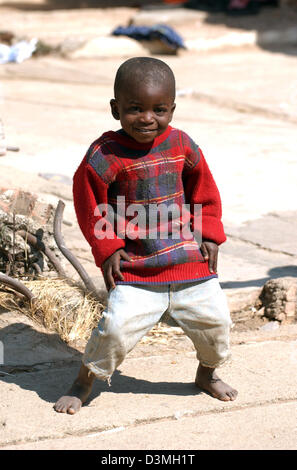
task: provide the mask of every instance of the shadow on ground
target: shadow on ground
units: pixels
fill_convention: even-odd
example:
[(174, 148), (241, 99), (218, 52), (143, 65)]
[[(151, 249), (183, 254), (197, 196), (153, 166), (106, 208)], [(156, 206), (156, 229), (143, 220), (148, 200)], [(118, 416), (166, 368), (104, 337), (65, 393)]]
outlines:
[(81, 352), (65, 343), (58, 334), (44, 331), (38, 331), (39, 326), (32, 321), (28, 323), (21, 321), (22, 315), (19, 322), (11, 322), (0, 329), (0, 339), (3, 352), (0, 364), (0, 376), (2, 371), (11, 374), (18, 373), (22, 371), (32, 372), (47, 369), (55, 365), (60, 366), (66, 361), (76, 360), (77, 362), (81, 357)]
[(267, 277), (245, 281), (236, 281), (220, 282), (222, 288), (233, 288), (256, 287), (262, 287), (268, 280), (284, 277), (297, 277), (297, 265), (289, 265), (287, 266), (282, 266), (273, 268), (268, 270)]
[(112, 376), (111, 387), (110, 387), (105, 383), (103, 383), (98, 380), (95, 382), (93, 390), (86, 405), (87, 405), (102, 392), (109, 392), (122, 394), (125, 393), (139, 394), (160, 395), (165, 395), (186, 396), (195, 395), (203, 393), (195, 386), (194, 381), (189, 383), (177, 382), (153, 382), (124, 375), (117, 369)]
[[(257, 14), (233, 15), (221, 12), (209, 12), (205, 22), (212, 25), (224, 25), (230, 28), (230, 33), (234, 29), (241, 29), (247, 32), (252, 31), (257, 31), (257, 45), (263, 49), (271, 52), (288, 54), (289, 55), (297, 55), (296, 38), (296, 31), (290, 31), (296, 28), (297, 20), (297, 7), (292, 8), (286, 5), (277, 7), (263, 6)], [(279, 45), (275, 38), (272, 44), (271, 38), (267, 38), (267, 34), (272, 31), (279, 35)], [(284, 35), (290, 38), (284, 41)]]
[[(70, 354), (67, 360), (63, 360), (62, 354), (59, 361), (59, 350), (54, 361), (50, 347), (48, 357), (44, 357), (42, 362), (37, 355), (35, 364), (31, 364), (31, 360), (30, 353), (26, 346), (30, 348), (30, 344), (24, 345), (21, 363), (14, 365), (8, 352), (13, 350), (13, 335), (20, 324), (13, 324), (1, 330), (1, 339), (4, 343), (4, 364), (0, 366), (0, 380), (10, 384), (14, 383), (23, 389), (33, 391), (43, 400), (51, 403), (55, 403), (59, 397), (66, 394), (76, 377), (80, 367), (82, 354), (76, 350), (63, 343), (64, 357), (66, 352)], [(86, 404), (88, 404), (103, 392), (107, 392), (123, 394), (132, 393), (132, 394), (171, 395), (195, 395), (201, 393), (193, 383), (171, 382), (152, 382), (124, 375), (118, 370), (112, 375), (112, 383), (110, 387), (106, 382), (96, 380), (91, 394)], [(23, 337), (18, 339), (18, 342), (22, 344), (29, 340), (28, 334), (34, 333), (34, 345), (38, 344), (44, 346), (60, 343), (60, 338), (56, 335), (50, 335), (36, 331), (32, 332), (31, 326), (21, 324), (23, 331)], [(8, 337), (10, 343), (6, 342)], [(10, 363), (6, 366), (6, 361)]]

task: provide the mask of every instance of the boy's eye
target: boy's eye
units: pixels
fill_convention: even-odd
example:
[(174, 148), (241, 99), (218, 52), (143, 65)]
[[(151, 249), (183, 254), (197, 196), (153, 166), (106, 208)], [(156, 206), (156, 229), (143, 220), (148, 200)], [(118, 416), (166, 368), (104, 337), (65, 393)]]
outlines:
[(136, 106), (131, 106), (128, 111), (133, 113), (140, 112), (140, 107)]
[(158, 114), (163, 114), (168, 110), (165, 108), (159, 107), (155, 109), (155, 113)]

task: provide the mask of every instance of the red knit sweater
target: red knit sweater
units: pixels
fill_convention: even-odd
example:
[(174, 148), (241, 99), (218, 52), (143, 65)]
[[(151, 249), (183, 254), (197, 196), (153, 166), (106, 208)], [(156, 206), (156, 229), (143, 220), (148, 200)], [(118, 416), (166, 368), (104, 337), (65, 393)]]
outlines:
[[(179, 220), (178, 216), (169, 218), (166, 230), (169, 235), (165, 238), (161, 235), (164, 231), (164, 224), (157, 223), (157, 236), (152, 238), (150, 229), (145, 226), (142, 232), (135, 221), (135, 215), (126, 210), (130, 204), (140, 204), (146, 220), (152, 207), (162, 203), (166, 207), (174, 204), (176, 208), (189, 203), (192, 220), (194, 204), (202, 204), (202, 238), (221, 244), (226, 239), (221, 221), (221, 202), (218, 190), (201, 150), (186, 133), (169, 126), (165, 132), (149, 144), (140, 144), (125, 134), (122, 130), (115, 132), (111, 131), (104, 134), (92, 144), (76, 172), (73, 181), (74, 204), (79, 225), (92, 250), (96, 265), (101, 268), (104, 261), (118, 249), (123, 248), (131, 258), (131, 262), (121, 260), (121, 270), (125, 281), (115, 280), (120, 284), (142, 283), (147, 284), (183, 282), (215, 277), (204, 260), (194, 236), (189, 239), (180, 234), (177, 238), (170, 236), (173, 225)], [(113, 214), (118, 208), (119, 195), (124, 203), (124, 218), (121, 222), (123, 230), (119, 230), (119, 219), (113, 218), (106, 224), (106, 213)], [(134, 237), (130, 236), (132, 230)]]

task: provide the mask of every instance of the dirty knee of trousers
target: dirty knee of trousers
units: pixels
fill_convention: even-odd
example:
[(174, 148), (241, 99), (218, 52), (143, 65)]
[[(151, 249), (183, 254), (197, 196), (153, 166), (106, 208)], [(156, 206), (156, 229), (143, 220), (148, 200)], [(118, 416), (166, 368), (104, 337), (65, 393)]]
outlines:
[(83, 362), (85, 366), (89, 368), (92, 373), (98, 378), (102, 380), (109, 380), (114, 371), (124, 359), (126, 354), (126, 349), (120, 332), (120, 328), (111, 327), (102, 329), (102, 324), (99, 323), (98, 327), (94, 329), (88, 342), (83, 357)]

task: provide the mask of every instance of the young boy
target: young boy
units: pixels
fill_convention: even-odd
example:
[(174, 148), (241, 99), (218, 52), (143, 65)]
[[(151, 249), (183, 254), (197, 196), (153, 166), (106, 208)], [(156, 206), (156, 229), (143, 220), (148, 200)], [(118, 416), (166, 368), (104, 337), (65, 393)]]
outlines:
[[(221, 203), (218, 190), (201, 151), (187, 134), (169, 126), (175, 109), (175, 80), (172, 70), (164, 62), (154, 58), (131, 58), (123, 63), (116, 74), (113, 98), (110, 102), (113, 117), (121, 122), (122, 128), (116, 132), (106, 132), (92, 144), (75, 174), (73, 187), (74, 203), (79, 224), (84, 235), (91, 246), (96, 265), (101, 268), (108, 293), (108, 306), (87, 344), (78, 376), (66, 396), (61, 397), (54, 406), (56, 412), (75, 414), (90, 395), (94, 378), (110, 381), (111, 375), (135, 345), (160, 319), (166, 310), (193, 342), (199, 362), (195, 382), (198, 387), (208, 392), (214, 397), (224, 401), (234, 400), (238, 392), (216, 376), (215, 368), (223, 363), (229, 355), (229, 330), (231, 321), (226, 299), (220, 287), (216, 274), (218, 247), (226, 239), (221, 221)], [(195, 206), (202, 205), (202, 239), (200, 246), (193, 230)], [(167, 219), (153, 218), (160, 207), (173, 209)], [(142, 215), (142, 224), (133, 217), (137, 211)], [(188, 208), (181, 219), (179, 209)], [(183, 230), (189, 223), (191, 227), (190, 233)], [(154, 219), (154, 223), (146, 227)]]

